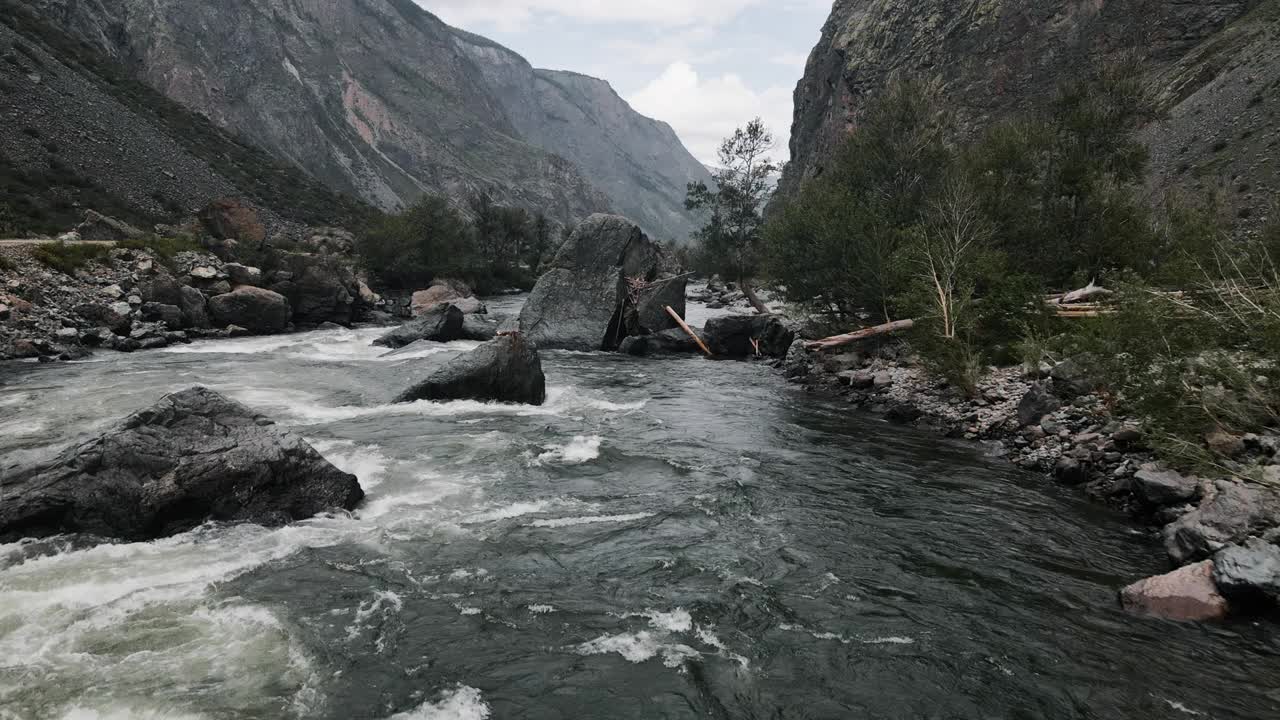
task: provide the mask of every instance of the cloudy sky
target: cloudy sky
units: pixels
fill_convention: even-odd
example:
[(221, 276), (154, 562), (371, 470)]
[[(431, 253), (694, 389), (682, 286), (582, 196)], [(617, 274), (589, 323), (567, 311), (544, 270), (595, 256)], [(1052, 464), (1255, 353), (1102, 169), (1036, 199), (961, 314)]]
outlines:
[(604, 78), (641, 113), (670, 122), (692, 153), (705, 163), (713, 163), (719, 140), (757, 115), (763, 118), (777, 136), (776, 159), (786, 160), (792, 112), (792, 93), (831, 7), (831, 0), (416, 0), (449, 23), (493, 39), (524, 55), (537, 67), (570, 70)]

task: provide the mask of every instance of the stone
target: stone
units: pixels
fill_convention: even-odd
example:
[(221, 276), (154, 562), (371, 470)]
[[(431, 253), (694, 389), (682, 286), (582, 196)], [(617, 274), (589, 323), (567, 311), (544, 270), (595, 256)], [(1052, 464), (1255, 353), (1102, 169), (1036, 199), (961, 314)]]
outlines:
[(729, 315), (710, 319), (703, 330), (707, 343), (716, 358), (746, 358), (756, 356), (751, 340), (759, 341), (761, 355), (782, 359), (787, 353), (796, 337), (795, 331), (777, 315)]
[(413, 293), (410, 308), (412, 315), (417, 317), (447, 304), (452, 304), (465, 314), (484, 313), (485, 307), (473, 294), (469, 287), (459, 281), (447, 279), (434, 281), (431, 287)]
[(1099, 387), (1100, 383), (1090, 372), (1087, 367), (1089, 360), (1088, 356), (1073, 357), (1055, 365), (1050, 374), (1055, 392), (1062, 397), (1070, 399), (1091, 393)]
[(872, 388), (877, 391), (889, 388), (894, 384), (894, 377), (892, 373), (885, 371), (874, 373), (872, 379)]
[(333, 322), (348, 326), (354, 321), (354, 310), (358, 293), (355, 271), (351, 262), (337, 256), (295, 254), (283, 255), (281, 260), (289, 269), (293, 279), (274, 284), (272, 289), (289, 299), (293, 312), (293, 320), (300, 324), (317, 325), (323, 322)]
[(875, 373), (869, 370), (856, 370), (848, 372), (847, 379), (848, 383), (852, 388), (865, 390), (873, 388), (875, 381)]
[(170, 330), (181, 330), (184, 326), (184, 317), (182, 309), (176, 305), (157, 303), (152, 302), (143, 304), (141, 311), (143, 319), (155, 322), (161, 322)]
[(1143, 433), (1135, 427), (1123, 427), (1112, 434), (1112, 440), (1118, 445), (1122, 447), (1137, 447), (1141, 445), (1144, 439)]
[[(589, 351), (616, 349), (626, 336), (660, 332), (678, 326), (659, 305), (670, 302), (678, 313), (684, 297), (684, 280), (675, 264), (661, 247), (648, 239), (638, 226), (619, 216), (596, 214), (580, 223), (549, 263), (549, 271), (540, 278), (521, 311), (519, 325), (522, 332), (540, 348)], [(644, 283), (640, 289), (633, 289), (629, 281)]]
[(190, 277), (197, 281), (214, 281), (223, 275), (215, 268), (207, 266), (198, 266), (191, 269), (189, 272)]
[(499, 337), (469, 352), (450, 361), (423, 381), (398, 396), (394, 402), (454, 400), (464, 399), (542, 405), (546, 397), (545, 378), (536, 347), (520, 334), (507, 334)]
[(234, 286), (238, 285), (261, 286), (262, 282), (262, 273), (259, 268), (247, 266), (237, 263), (228, 263), (223, 266), (223, 271)]
[(355, 252), (355, 238), (352, 233), (341, 228), (329, 227), (319, 227), (311, 229), (302, 244), (307, 251), (315, 254), (349, 256)]
[(499, 331), (502, 319), (480, 314), (464, 314), (463, 324), (460, 334), (460, 339), (486, 342), (495, 338)]
[(12, 312), (11, 308), (7, 304), (0, 303), (0, 321), (6, 320), (10, 319)]
[(292, 313), (288, 300), (280, 294), (265, 289), (247, 286), (241, 286), (229, 293), (218, 295), (210, 299), (208, 303), (209, 314), (218, 326), (237, 325), (258, 334), (268, 334), (282, 332), (288, 327)]
[[(87, 303), (73, 307), (73, 312), (91, 324), (109, 328), (114, 333), (120, 335), (127, 335), (131, 328), (131, 322), (128, 311), (122, 313), (114, 307), (98, 303)], [(125, 308), (129, 308), (126, 303)]]
[(806, 345), (805, 341), (801, 338), (796, 338), (788, 350), (783, 363), (783, 368), (785, 376), (790, 379), (797, 379), (807, 377), (811, 372), (812, 356)]
[(1219, 592), (1213, 580), (1214, 562), (1206, 561), (1184, 567), (1167, 574), (1139, 581), (1123, 589), (1120, 593), (1122, 608), (1131, 613), (1182, 622), (1197, 622), (1219, 620), (1226, 617), (1229, 610), (1227, 600)]
[(463, 338), (464, 316), (462, 312), (452, 305), (445, 305), (430, 312), (385, 334), (373, 341), (373, 345), (395, 349), (420, 341), (449, 342)]
[(140, 230), (128, 224), (111, 217), (105, 216), (92, 210), (87, 210), (83, 222), (74, 230), (79, 234), (81, 241), (92, 242), (116, 242), (125, 240), (142, 238), (145, 234)]
[(1216, 554), (1213, 561), (1214, 567), (1213, 579), (1220, 592), (1230, 599), (1245, 602), (1268, 601), (1273, 603), (1280, 600), (1280, 547), (1258, 538), (1252, 538), (1242, 545), (1231, 545)]
[(100, 437), (70, 449), (49, 462), (8, 474), (5, 485), (5, 502), (0, 505), (0, 542), (70, 533), (81, 533), (130, 541), (146, 541), (183, 532), (208, 521), (239, 522), (280, 525), (334, 509), (353, 509), (364, 496), (356, 477), (336, 469), (300, 437), (274, 424), (268, 419), (205, 388), (197, 387), (166, 396), (153, 406), (132, 415)]
[(1076, 459), (1068, 457), (1062, 457), (1057, 462), (1054, 468), (1054, 477), (1059, 483), (1070, 486), (1077, 486), (1088, 482), (1090, 478), (1090, 471), (1088, 465)]
[(101, 288), (100, 293), (109, 300), (115, 300), (121, 297), (125, 294), (124, 291), (119, 284), (113, 284), (108, 286)]
[(1057, 411), (1062, 406), (1058, 398), (1051, 394), (1045, 384), (1035, 384), (1028, 390), (1019, 403), (1017, 410), (1017, 416), (1019, 427), (1027, 427), (1038, 423), (1047, 415)]
[(1164, 469), (1157, 464), (1144, 464), (1134, 476), (1132, 488), (1135, 494), (1148, 505), (1155, 506), (1175, 505), (1193, 500), (1200, 495), (1200, 482), (1198, 478), (1184, 476), (1176, 472)]
[(1233, 458), (1245, 453), (1245, 443), (1242, 437), (1230, 433), (1222, 429), (1218, 429), (1207, 434), (1205, 438), (1206, 445), (1210, 451), (1219, 456), (1226, 458)]
[(179, 291), (176, 305), (181, 309), (183, 328), (206, 329), (212, 326), (208, 311), (208, 302), (203, 293), (195, 288), (188, 286), (182, 286)]
[(1280, 501), (1273, 492), (1253, 486), (1224, 480), (1214, 484), (1212, 494), (1201, 503), (1199, 507), (1164, 528), (1163, 539), (1166, 550), (1172, 559), (1179, 564), (1209, 557), (1228, 544), (1242, 541), (1251, 535), (1280, 524)]

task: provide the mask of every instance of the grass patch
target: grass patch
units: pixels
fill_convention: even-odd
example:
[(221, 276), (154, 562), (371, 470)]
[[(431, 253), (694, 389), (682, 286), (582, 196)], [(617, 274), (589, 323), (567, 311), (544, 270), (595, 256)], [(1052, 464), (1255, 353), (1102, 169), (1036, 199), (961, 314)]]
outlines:
[(36, 246), (32, 253), (33, 258), (47, 266), (68, 275), (72, 275), (87, 264), (101, 259), (107, 255), (111, 248), (105, 245), (82, 243), (56, 243)]
[(195, 239), (189, 236), (183, 236), (169, 237), (152, 235), (140, 238), (123, 240), (117, 243), (116, 247), (127, 249), (152, 252), (163, 260), (170, 260), (179, 253), (187, 251), (199, 251), (203, 249)]
[(7, 272), (13, 272), (17, 270), (16, 264), (6, 256), (0, 254), (0, 271)]

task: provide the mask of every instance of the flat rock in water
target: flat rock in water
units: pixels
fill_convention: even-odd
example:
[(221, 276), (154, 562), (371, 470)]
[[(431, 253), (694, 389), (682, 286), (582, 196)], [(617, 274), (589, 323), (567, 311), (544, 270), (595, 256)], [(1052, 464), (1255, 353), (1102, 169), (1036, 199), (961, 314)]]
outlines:
[(504, 335), (452, 360), (434, 372), (425, 380), (401, 394), (394, 402), (411, 402), (419, 400), (453, 400), (466, 399), (539, 405), (545, 402), (546, 395), (545, 378), (536, 346), (521, 334)]
[(275, 425), (268, 419), (203, 387), (196, 387), (165, 397), (155, 405), (131, 416), (103, 436), (70, 449), (48, 463), (16, 472), (6, 479), (4, 503), (0, 504), (0, 543), (76, 532), (131, 541), (143, 541), (181, 533), (210, 520), (281, 525), (336, 508), (353, 509), (364, 495), (356, 477), (334, 467), (300, 437)]
[(1183, 622), (1210, 621), (1224, 618), (1228, 611), (1228, 602), (1219, 592), (1213, 581), (1214, 561), (1204, 561), (1161, 576), (1145, 579), (1123, 589), (1120, 594), (1121, 604), (1127, 612)]
[(451, 305), (444, 305), (424, 314), (420, 317), (393, 330), (373, 341), (373, 345), (397, 349), (420, 341), (449, 342), (463, 338), (464, 314), (457, 308)]

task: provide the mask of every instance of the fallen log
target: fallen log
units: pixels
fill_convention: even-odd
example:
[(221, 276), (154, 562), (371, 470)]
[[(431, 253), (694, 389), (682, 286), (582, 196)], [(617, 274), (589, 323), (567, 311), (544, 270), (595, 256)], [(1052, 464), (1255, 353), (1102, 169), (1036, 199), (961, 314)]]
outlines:
[(713, 354), (700, 337), (696, 334), (679, 314), (670, 306), (666, 306), (665, 310), (677, 323), (694, 341), (703, 352), (710, 358)]
[(1056, 304), (1063, 305), (1070, 305), (1083, 303), (1087, 303), (1095, 299), (1111, 296), (1113, 292), (1105, 288), (1097, 286), (1092, 280), (1086, 287), (1066, 293), (1056, 300)]
[(881, 325), (806, 343), (806, 347), (811, 350), (828, 349), (839, 347), (878, 336), (909, 330), (914, 327), (915, 321), (910, 319), (891, 322)]

